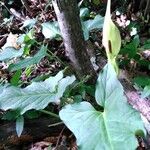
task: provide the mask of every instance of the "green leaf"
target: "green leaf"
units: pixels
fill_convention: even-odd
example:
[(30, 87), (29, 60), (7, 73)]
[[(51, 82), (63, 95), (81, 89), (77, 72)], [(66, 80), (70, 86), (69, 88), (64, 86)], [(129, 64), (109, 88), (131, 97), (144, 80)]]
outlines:
[(5, 87), (6, 86), (3, 86), (0, 82), (0, 94), (1, 94), (3, 90)]
[(117, 27), (113, 22), (111, 19), (110, 6), (111, 8), (111, 0), (108, 0), (107, 3), (107, 7), (104, 21), (103, 30), (103, 38), (102, 42), (105, 48), (107, 56), (109, 62), (114, 66), (115, 70), (117, 73), (118, 75), (118, 67), (115, 59), (116, 59), (117, 56), (120, 50), (121, 46), (121, 39), (120, 32)]
[(6, 47), (0, 54), (0, 61), (3, 61), (11, 59), (16, 57), (20, 57), (23, 53), (24, 49), (22, 48), (19, 50), (14, 49), (16, 48), (10, 47)]
[[(102, 29), (104, 18), (102, 16), (98, 15), (96, 15), (94, 19), (90, 19), (86, 21), (81, 21), (82, 25), (83, 33), (84, 31), (84, 36), (85, 40), (88, 40), (89, 38), (89, 32), (94, 29)], [(54, 22), (47, 22), (42, 24), (42, 32), (46, 39), (47, 38), (54, 39), (54, 38), (58, 39), (57, 38), (59, 39), (61, 36), (60, 30), (58, 24), (58, 22), (56, 21)], [(82, 8), (84, 9), (81, 9), (80, 14), (82, 20), (85, 16), (86, 15), (88, 15), (88, 9), (86, 8)]]
[(138, 76), (133, 79), (133, 80), (138, 86), (142, 86), (142, 87), (146, 86), (150, 84), (150, 77), (142, 76)]
[[(129, 146), (130, 150), (134, 150), (138, 147), (138, 142), (136, 136), (138, 132), (146, 133), (142, 122), (139, 113), (128, 105), (126, 98), (123, 93), (123, 88), (119, 81), (118, 82), (117, 76), (113, 67), (109, 64), (107, 64), (100, 75), (96, 86), (97, 90), (96, 99), (97, 103), (102, 105), (104, 108), (104, 112), (97, 111), (90, 103), (86, 102), (76, 103), (77, 104), (68, 105), (60, 111), (60, 117), (70, 130), (73, 132), (77, 139), (77, 144), (81, 150), (126, 150)], [(100, 93), (102, 94), (98, 94), (98, 90)]]
[(80, 11), (80, 18), (83, 19), (90, 16), (90, 12), (88, 8), (81, 8)]
[(53, 102), (57, 103), (62, 96), (67, 86), (68, 86), (74, 82), (75, 81), (75, 77), (73, 76), (63, 78), (63, 72), (61, 71), (54, 77), (50, 77), (43, 82), (34, 82), (30, 85), (25, 88), (24, 89), (12, 86), (8, 86), (4, 88), (2, 88), (2, 92), (0, 94), (0, 109), (4, 110), (8, 110), (10, 109), (15, 110), (19, 110), (21, 115), (25, 113), (25, 112), (29, 110), (34, 109), (38, 110), (43, 109), (51, 102)]
[(34, 26), (37, 21), (36, 19), (28, 19), (24, 21), (23, 24), (22, 28), (27, 27), (30, 29)]
[[(150, 85), (146, 86), (145, 86), (141, 96), (143, 98), (150, 97)], [(149, 82), (149, 84), (150, 84), (150, 83)]]
[(20, 69), (25, 68), (29, 66), (34, 64), (38, 64), (42, 58), (46, 56), (47, 47), (43, 45), (37, 54), (36, 53), (33, 57), (24, 59), (25, 60), (20, 60), (20, 61), (14, 64), (11, 64), (8, 69), (11, 71), (15, 71)]
[[(116, 73), (115, 74), (113, 67), (112, 69), (111, 64), (108, 63), (103, 70), (102, 75), (99, 76), (97, 80), (96, 90), (95, 95), (96, 100), (98, 104), (104, 107), (107, 100), (109, 101), (110, 99), (115, 97), (116, 96), (121, 93), (122, 95), (123, 91), (123, 87), (120, 84), (120, 83), (117, 78)], [(116, 94), (117, 93), (119, 94)]]
[(39, 113), (41, 112), (34, 110), (30, 110), (32, 111), (28, 111), (24, 114), (25, 118), (30, 119), (32, 119), (39, 118), (41, 114)]
[(144, 43), (144, 49), (150, 49), (150, 39), (148, 40)]
[(24, 124), (24, 117), (23, 116), (19, 116), (16, 121), (16, 130), (18, 137), (20, 137), (23, 130)]
[(100, 0), (93, 0), (93, 2), (95, 5), (99, 5), (100, 4)]
[(94, 19), (91, 19), (84, 22), (85, 25), (89, 31), (93, 30), (94, 29), (102, 29), (103, 25), (104, 19), (102, 16), (98, 15), (96, 15)]
[(82, 20), (82, 28), (84, 32), (84, 36), (85, 40), (88, 40), (89, 38), (89, 32), (93, 30), (94, 29), (102, 29), (103, 25), (104, 19), (102, 16), (98, 15), (96, 15), (94, 19), (90, 19), (88, 20), (83, 22)]
[(132, 43), (131, 41), (129, 44), (125, 45), (125, 47), (121, 49), (121, 54), (127, 55), (128, 53), (129, 58), (134, 58), (135, 57), (137, 53), (137, 49), (139, 45), (140, 42), (138, 34), (137, 36), (135, 36), (133, 40), (132, 39)]
[(3, 115), (2, 119), (5, 120), (13, 121), (16, 120), (19, 115), (19, 112), (16, 110), (12, 110), (10, 111), (6, 111)]
[(21, 70), (17, 70), (13, 76), (12, 77), (10, 81), (11, 85), (16, 86), (19, 84), (20, 79), (22, 72)]
[(52, 39), (61, 37), (60, 28), (59, 30), (58, 22), (56, 21), (54, 22), (47, 22), (42, 24), (42, 32), (46, 39), (47, 38)]

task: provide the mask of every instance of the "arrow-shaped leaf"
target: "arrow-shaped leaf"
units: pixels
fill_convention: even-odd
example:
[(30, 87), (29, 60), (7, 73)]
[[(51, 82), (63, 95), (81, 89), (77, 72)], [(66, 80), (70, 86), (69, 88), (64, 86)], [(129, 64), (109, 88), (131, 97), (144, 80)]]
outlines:
[(140, 131), (141, 133), (145, 133), (145, 130), (139, 114), (136, 110), (132, 109), (127, 103), (126, 97), (123, 94), (123, 90), (122, 86), (118, 80), (117, 81), (117, 76), (114, 69), (111, 64), (107, 64), (102, 72), (99, 76), (96, 88), (96, 97), (97, 103), (102, 105), (104, 108), (104, 112), (97, 111), (91, 104), (87, 102), (83, 102), (70, 105), (68, 105), (60, 111), (60, 117), (71, 131), (73, 132), (77, 139), (77, 143), (80, 150), (128, 150), (126, 149), (134, 150), (138, 147), (138, 142), (135, 135)]
[(51, 77), (47, 79), (43, 82), (34, 82), (30, 85), (25, 88), (24, 89), (12, 86), (8, 86), (4, 88), (0, 88), (2, 89), (2, 92), (0, 92), (0, 109), (5, 110), (12, 109), (21, 111), (20, 112), (20, 114), (24, 114), (27, 111), (33, 109), (40, 110), (38, 109), (43, 109), (51, 102), (58, 102), (61, 97), (62, 97), (66, 87), (73, 83), (75, 81), (75, 77), (74, 76), (70, 76), (63, 78), (63, 73), (61, 70), (55, 77)]

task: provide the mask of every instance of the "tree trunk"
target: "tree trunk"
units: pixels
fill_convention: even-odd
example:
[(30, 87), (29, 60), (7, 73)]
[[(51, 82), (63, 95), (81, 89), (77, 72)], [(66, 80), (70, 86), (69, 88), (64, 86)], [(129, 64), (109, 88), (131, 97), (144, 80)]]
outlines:
[(79, 79), (83, 78), (83, 76), (88, 75), (90, 75), (91, 76), (90, 81), (93, 83), (95, 83), (97, 76), (95, 70), (94, 70), (87, 52), (85, 42), (84, 40), (82, 28), (79, 16), (79, 12), (77, 2), (76, 0), (53, 0), (52, 2), (58, 21), (61, 32), (63, 39), (65, 47), (66, 54), (69, 58), (74, 69)]

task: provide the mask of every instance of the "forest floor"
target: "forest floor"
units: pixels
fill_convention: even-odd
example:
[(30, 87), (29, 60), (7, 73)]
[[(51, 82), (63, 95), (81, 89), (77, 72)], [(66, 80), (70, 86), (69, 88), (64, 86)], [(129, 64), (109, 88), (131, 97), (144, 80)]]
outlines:
[[(48, 55), (40, 59), (38, 62), (29, 64), (30, 68), (26, 63), (25, 68), (17, 69), (14, 71), (9, 71), (8, 66), (17, 62), (20, 59), (16, 58), (7, 61), (3, 61), (3, 57), (7, 55), (10, 59), (9, 50), (4, 56), (0, 54), (0, 84), (5, 84), (10, 83), (13, 85), (18, 85), (23, 88), (30, 84), (33, 81), (41, 81), (52, 75), (56, 75), (61, 70), (65, 68), (69, 61), (65, 53), (64, 45), (62, 39), (58, 36), (54, 34), (55, 38), (49, 39), (44, 36), (41, 26), (41, 23), (57, 21), (56, 16), (51, 3), (47, 0), (27, 0), (27, 4), (17, 0), (8, 0), (7, 3), (0, 2), (0, 51), (8, 46), (17, 49), (21, 46), (17, 43), (18, 38), (27, 33), (30, 40), (26, 39), (24, 42), (26, 46), (26, 55), (21, 58), (27, 58), (36, 54), (41, 45), (47, 45), (48, 49)], [(120, 54), (118, 58), (119, 66), (122, 70), (121, 79), (125, 79), (132, 84), (132, 86), (136, 89), (138, 94), (143, 96), (145, 101), (140, 103), (144, 106), (146, 101), (150, 100), (150, 25), (148, 17), (144, 18), (141, 12), (133, 13), (129, 6), (127, 6), (127, 11), (123, 12), (123, 8), (120, 6), (115, 6), (118, 10), (115, 9), (112, 15), (113, 20), (118, 26), (121, 32), (122, 40), (122, 46)], [(16, 137), (13, 112), (10, 113), (0, 110), (0, 137), (5, 139), (0, 140), (3, 144), (0, 143), (0, 149), (9, 150), (17, 149), (19, 150), (23, 149), (34, 150), (51, 150), (55, 149), (60, 150), (70, 150), (68, 149), (76, 150), (77, 148), (73, 134), (59, 121), (55, 120), (50, 121), (46, 114), (42, 114), (38, 112), (32, 112), (26, 115), (25, 132), (26, 134), (20, 138)], [(89, 53), (96, 57), (96, 61), (94, 63), (97, 73), (103, 67), (106, 62), (106, 57), (104, 49), (102, 45), (102, 34), (101, 30), (94, 30), (90, 32), (90, 37), (87, 43), (92, 49)], [(100, 14), (100, 15), (104, 16), (106, 3), (103, 3), (102, 6), (85, 4), (81, 7), (89, 7), (92, 15)], [(150, 144), (146, 142), (141, 138), (139, 138), (139, 150), (146, 149), (146, 146)], [(49, 109), (57, 113), (61, 107), (54, 104), (50, 104)], [(147, 110), (146, 114), (150, 120), (149, 110)], [(139, 106), (135, 106), (141, 113), (143, 109), (139, 110)], [(120, 13), (121, 9), (123, 13)], [(27, 136), (29, 132), (30, 136)], [(34, 31), (32, 36), (33, 29)]]

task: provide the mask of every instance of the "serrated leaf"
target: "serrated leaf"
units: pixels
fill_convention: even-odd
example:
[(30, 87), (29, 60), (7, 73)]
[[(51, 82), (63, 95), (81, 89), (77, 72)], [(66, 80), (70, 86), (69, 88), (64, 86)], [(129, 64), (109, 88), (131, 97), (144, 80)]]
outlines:
[(42, 58), (46, 56), (47, 47), (43, 45), (37, 54), (36, 53), (33, 57), (27, 58), (26, 58), (23, 60), (21, 60), (18, 62), (10, 65), (8, 69), (11, 71), (15, 71), (20, 69), (25, 68), (31, 65), (38, 64)]
[(44, 109), (50, 102), (54, 102), (57, 103), (62, 96), (67, 86), (68, 86), (74, 82), (75, 81), (75, 77), (73, 76), (63, 78), (63, 73), (61, 70), (55, 77), (51, 77), (47, 79), (43, 82), (34, 82), (30, 85), (25, 88), (24, 89), (12, 86), (8, 86), (2, 89), (2, 91), (0, 94), (0, 109), (4, 110), (8, 110), (10, 109), (15, 110), (19, 110), (21, 115), (25, 113), (27, 111), (33, 109), (39, 110), (40, 109)]
[(16, 130), (18, 137), (20, 137), (24, 127), (24, 117), (23, 116), (19, 116), (16, 121)]
[[(140, 131), (141, 132), (146, 133), (142, 122), (139, 113), (128, 105), (126, 98), (123, 94), (123, 90), (122, 86), (118, 80), (114, 68), (109, 64), (104, 68), (102, 73), (99, 76), (98, 82), (96, 88), (101, 94), (96, 93), (96, 99), (99, 105), (101, 103), (104, 108), (104, 112), (97, 111), (91, 104), (87, 102), (83, 102), (70, 105), (68, 105), (60, 111), (60, 117), (70, 130), (73, 132), (77, 139), (77, 144), (81, 150), (125, 150), (129, 148), (130, 150), (134, 150), (138, 147), (138, 142), (135, 135)], [(108, 82), (106, 83), (103, 82)]]
[(42, 24), (42, 32), (46, 39), (47, 38), (51, 39), (61, 37), (60, 28), (59, 30), (58, 22), (56, 21), (54, 22), (47, 22)]
[(18, 50), (12, 47), (7, 47), (3, 50), (2, 51), (1, 53), (0, 51), (0, 61), (3, 61), (11, 59), (16, 57), (20, 57), (23, 53), (24, 49), (22, 48)]

